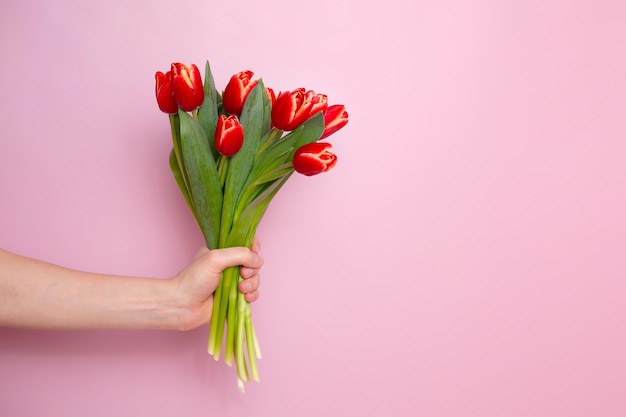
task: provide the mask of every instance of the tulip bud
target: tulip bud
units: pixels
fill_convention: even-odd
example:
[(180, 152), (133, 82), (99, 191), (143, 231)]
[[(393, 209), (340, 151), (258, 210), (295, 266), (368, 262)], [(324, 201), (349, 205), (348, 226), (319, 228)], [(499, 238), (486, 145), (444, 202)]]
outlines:
[(295, 171), (306, 176), (310, 176), (329, 171), (330, 169), (334, 167), (337, 161), (336, 155), (327, 150), (331, 148), (331, 144), (320, 142), (312, 142), (304, 145), (297, 149), (292, 160)]
[(222, 100), (225, 111), (235, 115), (240, 116), (247, 97), (251, 90), (255, 87), (259, 80), (252, 80), (254, 73), (251, 71), (242, 71), (232, 76), (223, 93)]
[(271, 117), (273, 126), (281, 130), (290, 131), (295, 129), (319, 111), (325, 111), (327, 107), (327, 97), (322, 94), (318, 94), (312, 91), (307, 91), (303, 88), (298, 88), (292, 91), (280, 93), (272, 109)]
[(155, 91), (157, 102), (160, 110), (169, 114), (174, 114), (178, 112), (178, 106), (174, 97), (171, 80), (172, 80), (171, 71), (165, 73), (158, 71), (155, 75), (156, 82)]
[(273, 89), (269, 87), (266, 87), (266, 95), (272, 106), (273, 107), (275, 103), (276, 99), (276, 97), (275, 93)]
[(335, 105), (328, 107), (324, 115), (325, 127), (324, 131), (319, 140), (326, 138), (337, 131), (347, 124), (348, 120), (348, 114), (346, 110), (344, 105)]
[(242, 126), (239, 122), (237, 116), (233, 115), (227, 116), (223, 114), (219, 116), (216, 127), (214, 139), (216, 148), (219, 153), (225, 156), (232, 156), (240, 150), (243, 144), (244, 136), (244, 131)]
[(201, 76), (199, 70), (195, 64), (191, 64), (189, 67), (180, 63), (172, 63), (171, 68), (173, 89), (174, 97), (179, 107), (186, 111), (192, 111), (201, 106), (204, 99), (204, 91)]

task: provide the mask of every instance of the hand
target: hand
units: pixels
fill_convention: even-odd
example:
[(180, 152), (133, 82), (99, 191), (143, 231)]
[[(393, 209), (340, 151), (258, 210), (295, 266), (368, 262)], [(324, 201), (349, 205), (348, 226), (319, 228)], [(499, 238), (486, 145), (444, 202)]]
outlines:
[(237, 247), (210, 250), (205, 247), (201, 248), (188, 266), (183, 269), (178, 275), (171, 280), (176, 295), (175, 299), (180, 312), (178, 329), (183, 330), (189, 330), (210, 322), (213, 305), (213, 294), (219, 283), (222, 271), (229, 267), (236, 266), (241, 266), (240, 271), (243, 280), (239, 282), (239, 289), (244, 295), (246, 301), (251, 302), (258, 300), (260, 280), (259, 270), (264, 262), (259, 254), (260, 246), (259, 240), (255, 239), (251, 248)]

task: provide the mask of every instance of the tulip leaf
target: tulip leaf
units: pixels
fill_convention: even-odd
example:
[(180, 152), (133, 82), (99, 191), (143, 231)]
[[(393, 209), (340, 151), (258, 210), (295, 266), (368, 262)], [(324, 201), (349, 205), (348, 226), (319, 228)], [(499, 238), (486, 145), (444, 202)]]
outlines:
[(290, 162), (276, 167), (260, 176), (256, 179), (254, 184), (261, 185), (275, 180), (283, 176), (293, 170), (293, 166)]
[(291, 172), (275, 181), (250, 203), (246, 207), (233, 225), (232, 230), (227, 241), (228, 246), (234, 246), (238, 245), (253, 237), (262, 217), (274, 196), (287, 181), (291, 174)]
[(170, 167), (177, 184), (183, 195), (194, 217), (196, 217), (196, 212), (188, 190), (181, 170), (179, 164), (176, 154), (173, 148), (170, 153), (169, 161)]
[(260, 139), (263, 135), (263, 124), (264, 120), (263, 111), (263, 98), (266, 97), (265, 88), (262, 82), (258, 82), (256, 86), (249, 93), (240, 116), (240, 122), (244, 130), (244, 140), (241, 148), (238, 153), (233, 156), (229, 162), (227, 175), (224, 188), (224, 197), (220, 235), (222, 240), (220, 242), (225, 243), (231, 228), (233, 219), (235, 215), (235, 209), (253, 165), (260, 143)]
[(180, 133), (180, 120), (178, 114), (172, 114), (170, 117), (171, 132), (173, 140), (173, 148), (170, 155), (170, 167), (177, 183), (184, 197), (193, 213), (194, 217), (196, 216), (195, 209), (189, 192), (188, 177), (182, 159)]
[[(262, 113), (263, 119), (262, 130), (262, 134), (258, 137), (265, 137), (269, 132), (271, 128), (271, 108), (272, 104), (270, 100), (266, 94), (262, 94), (263, 109)], [(259, 83), (263, 84), (263, 90), (266, 90), (263, 83), (262, 79), (259, 79)]]
[(220, 156), (215, 146), (214, 138), (218, 117), (218, 107), (221, 100), (215, 86), (208, 59), (205, 66), (204, 95), (204, 100), (202, 105), (198, 111), (198, 119), (209, 141), (209, 145), (212, 154), (215, 160)]
[(235, 170), (236, 174), (233, 178), (233, 187), (237, 187), (240, 191), (251, 169), (260, 145), (260, 140), (264, 135), (264, 103), (267, 99), (263, 83), (259, 79), (258, 83), (248, 95), (240, 116), (240, 122), (244, 130), (244, 142), (241, 149), (232, 159), (231, 169)]
[(262, 154), (261, 158), (255, 162), (255, 164), (246, 184), (251, 184), (258, 181), (258, 178), (268, 171), (283, 163), (290, 162), (287, 159), (291, 152), (291, 146), (285, 149), (281, 148), (271, 148)]
[(294, 137), (288, 139), (293, 140), (293, 148), (291, 158), (293, 158), (293, 154), (297, 149), (306, 144), (318, 141), (324, 130), (324, 118), (322, 112), (319, 112), (313, 116), (295, 130), (291, 132), (288, 136), (293, 135)]
[(209, 248), (213, 249), (218, 247), (222, 201), (222, 191), (215, 161), (207, 145), (208, 140), (204, 130), (198, 121), (182, 110), (179, 110), (180, 126), (180, 139), (183, 164), (188, 175), (189, 186), (188, 190), (195, 209), (196, 218)]
[(317, 141), (323, 132), (324, 128), (324, 120), (321, 112), (320, 112), (292, 131), (271, 145), (261, 153), (255, 162), (255, 173), (259, 171), (259, 167), (263, 169), (276, 158), (281, 155), (285, 156), (284, 162), (290, 162), (293, 157), (293, 153), (300, 147), (305, 144)]
[(243, 195), (237, 205), (237, 211), (239, 214), (254, 197), (257, 193), (262, 192), (268, 186), (263, 184), (272, 181), (281, 176), (274, 172), (279, 166), (284, 170), (284, 174), (294, 170), (291, 164), (295, 150), (306, 143), (314, 142), (319, 139), (324, 129), (324, 120), (321, 112), (308, 120), (297, 128), (262, 151), (255, 161), (251, 172), (245, 183)]
[(284, 158), (280, 158), (283, 154), (271, 162), (266, 166), (260, 168), (258, 173), (252, 172), (247, 182), (245, 190), (239, 200), (236, 211), (235, 220), (238, 218), (237, 213), (241, 213), (247, 206), (255, 198), (268, 187), (267, 183), (274, 181), (294, 170), (291, 162), (283, 163)]
[(183, 166), (182, 161), (180, 138), (180, 125), (179, 118), (178, 114), (171, 114), (170, 117), (170, 121), (171, 133), (173, 141), (173, 149), (177, 162), (179, 168), (181, 172), (182, 177), (186, 184), (187, 181), (187, 176)]

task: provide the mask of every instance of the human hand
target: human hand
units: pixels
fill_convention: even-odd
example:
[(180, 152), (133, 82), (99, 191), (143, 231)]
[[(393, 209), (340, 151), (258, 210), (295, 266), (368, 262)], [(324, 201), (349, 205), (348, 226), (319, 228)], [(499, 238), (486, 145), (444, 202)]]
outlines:
[(171, 279), (175, 309), (178, 313), (178, 328), (182, 330), (189, 330), (210, 322), (213, 306), (213, 294), (218, 285), (221, 278), (222, 271), (229, 267), (236, 266), (241, 266), (240, 273), (243, 279), (238, 286), (246, 301), (251, 302), (258, 300), (260, 280), (259, 270), (263, 264), (263, 258), (259, 255), (260, 245), (259, 241), (255, 239), (251, 248), (235, 247), (211, 250), (205, 247), (201, 248), (191, 262), (178, 275)]

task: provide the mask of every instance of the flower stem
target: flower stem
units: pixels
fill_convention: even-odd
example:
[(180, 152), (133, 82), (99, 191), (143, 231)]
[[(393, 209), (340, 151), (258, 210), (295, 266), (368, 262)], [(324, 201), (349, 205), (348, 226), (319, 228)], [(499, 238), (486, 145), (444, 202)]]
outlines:
[(245, 312), (246, 308), (248, 305), (244, 298), (242, 293), (238, 293), (237, 308), (235, 350), (235, 358), (238, 375), (243, 381), (247, 382), (249, 379), (244, 352), (245, 336), (244, 330), (246, 317)]
[(274, 128), (269, 132), (266, 139), (261, 143), (261, 144), (257, 152), (257, 155), (261, 155), (261, 152), (262, 153), (279, 138), (280, 138), (283, 132), (284, 131)]
[(221, 346), (223, 338), (224, 328), (225, 326), (227, 333), (224, 357), (225, 362), (230, 366), (232, 366), (232, 342), (228, 335), (234, 331), (234, 317), (231, 318), (232, 313), (230, 311), (234, 309), (234, 305), (231, 300), (231, 294), (233, 290), (237, 292), (237, 285), (232, 281), (237, 281), (233, 277), (233, 273), (238, 275), (239, 267), (230, 267), (223, 272), (222, 283), (223, 287), (221, 295), (220, 307), (218, 317), (218, 326), (216, 338), (216, 342)]
[(228, 164), (228, 162), (229, 158), (223, 155), (220, 155), (217, 169), (219, 178), (220, 178), (220, 183), (223, 190), (223, 188), (225, 183)]
[[(237, 279), (229, 274), (227, 286), (225, 288), (228, 305), (226, 320), (227, 322), (227, 328), (225, 357), (225, 361), (230, 364), (231, 361), (234, 354), (235, 341), (237, 314), (237, 298), (238, 292), (237, 283)], [(228, 269), (230, 270), (235, 269), (237, 272), (239, 268), (233, 267)]]
[(245, 328), (248, 359), (249, 360), (252, 377), (255, 381), (259, 382), (260, 380), (258, 369), (256, 361), (259, 352), (255, 352), (258, 345), (252, 324), (250, 305), (246, 303), (245, 308)]
[(261, 359), (262, 357), (260, 346), (256, 333), (256, 332), (251, 316), (249, 321), (250, 325), (250, 332), (252, 339), (253, 342), (256, 359)]
[(218, 327), (223, 327), (223, 322), (220, 326), (219, 317), (220, 308), (221, 302), (221, 296), (223, 289), (222, 280), (220, 283), (217, 287), (213, 299), (213, 308), (210, 327), (210, 331), (208, 345), (208, 353), (212, 355), (214, 359), (218, 360), (220, 355), (221, 345), (221, 341), (217, 342)]

